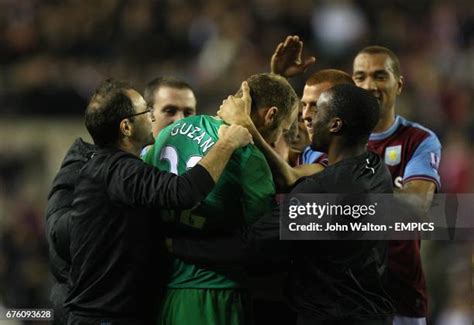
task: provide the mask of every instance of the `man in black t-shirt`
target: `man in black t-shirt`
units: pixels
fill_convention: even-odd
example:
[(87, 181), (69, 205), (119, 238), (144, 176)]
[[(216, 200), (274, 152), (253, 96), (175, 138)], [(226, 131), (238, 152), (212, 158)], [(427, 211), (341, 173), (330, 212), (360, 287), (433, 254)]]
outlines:
[[(293, 309), (298, 313), (298, 325), (311, 324), (390, 324), (393, 307), (383, 287), (387, 243), (382, 241), (302, 241), (290, 242), (278, 241), (279, 231), (279, 211), (277, 207), (274, 214), (263, 217), (252, 226), (238, 233), (232, 238), (217, 238), (204, 240), (179, 238), (169, 242), (171, 251), (183, 259), (212, 265), (219, 264), (246, 263), (253, 266), (278, 261), (292, 260), (288, 290), (288, 298)], [(312, 139), (312, 149), (328, 153), (329, 166), (320, 173), (300, 180), (291, 192), (292, 194), (309, 193), (392, 193), (391, 177), (383, 161), (375, 154), (367, 151), (366, 146), (369, 135), (379, 119), (379, 107), (376, 100), (369, 92), (351, 85), (338, 85), (322, 93), (317, 103), (317, 111), (314, 121), (314, 133)], [(241, 99), (232, 98), (223, 105), (238, 106), (250, 105)]]

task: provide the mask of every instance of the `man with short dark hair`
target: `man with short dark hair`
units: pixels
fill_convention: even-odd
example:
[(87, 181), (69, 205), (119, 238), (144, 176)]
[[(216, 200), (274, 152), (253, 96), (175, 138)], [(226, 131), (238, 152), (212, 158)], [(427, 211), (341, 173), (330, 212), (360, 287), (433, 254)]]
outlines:
[[(395, 111), (396, 97), (402, 93), (404, 79), (401, 73), (400, 62), (395, 53), (386, 47), (378, 46), (368, 46), (359, 51), (354, 59), (352, 77), (356, 85), (370, 91), (377, 100), (380, 106), (380, 118), (371, 135), (368, 142), (368, 148), (382, 156), (392, 175), (395, 192), (414, 194), (403, 198), (409, 197), (417, 202), (411, 202), (426, 211), (430, 207), (434, 192), (440, 187), (440, 178), (438, 170), (441, 154), (441, 145), (437, 137), (431, 130), (396, 115)], [(389, 261), (388, 291), (395, 301), (396, 313), (393, 324), (420, 325), (425, 325), (428, 310), (427, 303), (427, 290), (420, 257), (420, 241), (391, 241), (389, 248)], [(290, 68), (280, 65), (281, 71), (286, 71)], [(292, 60), (288, 60), (286, 64), (291, 64)]]
[(193, 207), (211, 191), (234, 150), (248, 144), (251, 140), (248, 130), (233, 125), (221, 130), (222, 136), (202, 160), (181, 176), (161, 171), (141, 161), (139, 155), (143, 147), (153, 143), (151, 111), (140, 94), (122, 82), (108, 80), (100, 86), (90, 101), (85, 114), (86, 126), (98, 148), (90, 160), (86, 162), (80, 171), (74, 194), (71, 215), (71, 251), (70, 289), (66, 304), (69, 309), (68, 324), (150, 324), (153, 320), (152, 312), (160, 283), (167, 268), (161, 244), (163, 228), (158, 216), (160, 208), (173, 208), (184, 209)]
[[(426, 212), (430, 206), (434, 193), (440, 187), (440, 177), (438, 171), (441, 154), (441, 145), (436, 135), (429, 129), (395, 114), (396, 97), (401, 94), (403, 87), (403, 78), (398, 57), (390, 49), (380, 46), (368, 46), (360, 51), (354, 59), (352, 78), (356, 85), (370, 91), (378, 101), (381, 109), (380, 118), (368, 142), (369, 149), (383, 157), (391, 173), (396, 192), (414, 194), (408, 197), (417, 201), (408, 203), (420, 207)], [(390, 247), (389, 280), (388, 289), (396, 303), (397, 314), (394, 319), (394, 324), (421, 325), (426, 324), (427, 308), (427, 291), (420, 258), (420, 241), (392, 241)], [(272, 72), (291, 77), (302, 73), (316, 60), (312, 57), (302, 60), (302, 43), (297, 36), (288, 36), (285, 41), (279, 44), (272, 58)], [(309, 121), (316, 112), (306, 111), (305, 118)], [(318, 97), (321, 92), (313, 88), (312, 97)], [(313, 155), (315, 151), (309, 150), (304, 155)], [(280, 170), (286, 170), (285, 166), (279, 164)], [(340, 80), (348, 80), (346, 76)], [(309, 101), (303, 97), (302, 101)]]
[[(291, 305), (298, 315), (297, 325), (328, 325), (390, 325), (393, 307), (383, 287), (382, 281), (386, 268), (386, 257), (387, 241), (336, 241), (314, 240), (293, 242), (288, 258), (293, 259), (288, 286), (288, 292)], [(366, 144), (370, 134), (379, 117), (379, 107), (373, 96), (368, 92), (353, 85), (337, 85), (322, 93), (317, 102), (317, 110), (313, 121), (315, 125), (311, 145), (312, 149), (328, 153), (329, 165), (324, 171), (301, 180), (289, 194), (340, 193), (362, 194), (367, 193), (392, 193), (391, 176), (382, 160), (378, 155), (367, 150)], [(217, 239), (199, 240), (179, 238), (167, 242), (173, 253), (187, 260), (211, 264), (256, 263), (263, 264), (282, 260), (288, 247), (287, 241), (279, 241), (280, 209), (276, 208), (273, 215), (266, 215), (244, 231), (239, 233), (232, 239)], [(222, 105), (231, 109), (238, 109), (249, 105), (247, 96), (242, 99), (233, 98)]]
[(192, 87), (184, 80), (173, 77), (158, 77), (148, 83), (144, 91), (144, 98), (147, 103), (153, 110), (154, 119), (153, 126), (153, 134), (155, 138), (163, 128), (182, 118), (196, 114), (196, 99)]
[[(301, 100), (303, 107), (303, 118), (305, 122), (307, 130), (311, 138), (313, 134), (313, 128), (312, 119), (316, 111), (316, 104), (321, 93), (336, 85), (348, 84), (349, 85), (355, 85), (350, 75), (342, 71), (334, 69), (324, 69), (314, 73), (307, 79)], [(309, 164), (320, 163), (324, 165), (328, 164), (324, 160), (328, 157), (322, 152), (312, 150), (308, 145), (300, 156), (300, 164)]]
[[(395, 53), (386, 47), (374, 45), (363, 48), (354, 58), (352, 78), (356, 85), (370, 91), (380, 104), (380, 118), (368, 142), (369, 149), (379, 154), (384, 160), (392, 175), (395, 192), (413, 195), (403, 197), (416, 201), (408, 203), (418, 206), (425, 211), (429, 209), (434, 193), (440, 186), (440, 177), (438, 171), (441, 155), (441, 143), (432, 131), (416, 123), (409, 121), (395, 113), (396, 98), (401, 94), (404, 81), (401, 71), (399, 60)], [(394, 319), (394, 325), (425, 325), (427, 315), (427, 290), (420, 257), (420, 241), (391, 241), (389, 249), (390, 261), (389, 265), (388, 290), (396, 304), (397, 314)], [(299, 38), (290, 35), (280, 49), (280, 53), (288, 53), (275, 66), (282, 75), (291, 72), (287, 77), (300, 74), (315, 61), (310, 59), (301, 60), (302, 43), (298, 43)]]
[[(370, 91), (377, 100), (381, 109), (380, 119), (369, 139), (368, 148), (377, 153), (383, 158), (391, 173), (396, 193), (411, 194), (403, 196), (403, 200), (409, 198), (416, 201), (409, 203), (427, 211), (431, 205), (434, 193), (440, 186), (440, 178), (438, 170), (441, 154), (441, 143), (433, 132), (417, 123), (412, 122), (395, 114), (396, 99), (402, 92), (404, 80), (401, 74), (399, 59), (390, 49), (380, 46), (368, 46), (360, 51), (356, 56), (353, 63), (353, 78), (356, 85)], [(399, 241), (390, 241), (389, 254), (388, 291), (395, 301), (396, 313), (394, 320), (394, 325), (425, 325), (428, 312), (427, 289), (420, 256), (421, 241)]]
[[(144, 104), (141, 96), (126, 83), (119, 81), (115, 81), (109, 80), (102, 84), (95, 93), (85, 111), (85, 125), (93, 140), (95, 145), (101, 148), (112, 148), (117, 146), (122, 147), (133, 154), (137, 155), (137, 148), (142, 146), (143, 143), (154, 143), (154, 138), (151, 131), (150, 115), (152, 110)], [(136, 106), (144, 108), (141, 112), (137, 113)], [(140, 126), (136, 126), (139, 122)]]

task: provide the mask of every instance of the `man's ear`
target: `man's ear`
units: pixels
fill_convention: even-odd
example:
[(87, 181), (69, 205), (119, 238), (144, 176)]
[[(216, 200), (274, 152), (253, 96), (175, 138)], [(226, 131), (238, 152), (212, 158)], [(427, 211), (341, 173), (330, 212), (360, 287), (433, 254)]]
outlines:
[(343, 126), (343, 120), (337, 117), (335, 117), (331, 119), (329, 123), (329, 132), (334, 133), (339, 133), (341, 130)]
[(268, 108), (264, 116), (264, 125), (267, 126), (272, 125), (275, 119), (278, 112), (278, 108), (274, 106), (269, 108)]
[(130, 137), (132, 133), (133, 126), (132, 125), (128, 119), (123, 119), (120, 123), (119, 129), (121, 134), (126, 137)]
[(397, 84), (398, 84), (397, 95), (400, 95), (403, 89), (404, 84), (404, 80), (403, 76), (400, 76), (398, 81)]

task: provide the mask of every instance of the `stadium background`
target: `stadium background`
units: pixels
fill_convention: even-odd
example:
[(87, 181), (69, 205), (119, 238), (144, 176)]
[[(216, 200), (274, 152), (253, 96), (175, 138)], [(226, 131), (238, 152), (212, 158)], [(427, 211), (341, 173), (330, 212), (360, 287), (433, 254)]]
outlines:
[[(82, 136), (89, 139), (83, 126), (82, 114), (89, 97), (101, 80), (110, 76), (131, 81), (140, 91), (150, 79), (160, 75), (179, 76), (190, 82), (196, 90), (199, 113), (214, 113), (223, 98), (236, 90), (242, 80), (252, 73), (269, 71), (269, 59), (277, 43), (289, 34), (298, 34), (305, 40), (305, 53), (317, 56), (317, 63), (310, 71), (332, 67), (351, 71), (352, 58), (364, 45), (379, 44), (391, 48), (399, 55), (406, 86), (398, 101), (398, 113), (423, 124), (436, 132), (443, 145), (441, 169), (443, 192), (474, 192), (474, 1), (425, 0), (397, 1), (360, 0), (356, 1), (268, 0), (213, 1), (143, 0), (129, 1), (107, 0), (66, 1), (54, 0), (0, 0), (0, 310), (5, 306), (19, 308), (48, 307), (48, 287), (50, 283), (44, 227), (44, 213), (48, 188), (66, 150), (75, 137)], [(450, 312), (458, 312), (460, 316), (471, 314), (472, 285), (471, 244), (424, 241), (423, 253), (430, 291), (433, 320), (439, 324), (453, 324), (442, 320)], [(303, 79), (296, 79), (293, 83), (298, 93), (302, 93)]]

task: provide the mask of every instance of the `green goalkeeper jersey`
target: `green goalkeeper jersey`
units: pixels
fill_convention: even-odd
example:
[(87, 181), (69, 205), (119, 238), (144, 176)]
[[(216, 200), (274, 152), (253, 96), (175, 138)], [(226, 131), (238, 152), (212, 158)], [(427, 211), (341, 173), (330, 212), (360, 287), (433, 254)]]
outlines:
[[(214, 189), (198, 206), (191, 210), (181, 211), (164, 211), (162, 218), (168, 222), (178, 222), (202, 234), (221, 234), (230, 233), (244, 224), (251, 224), (264, 214), (270, 211), (275, 189), (270, 169), (262, 153), (253, 144), (235, 151)], [(202, 115), (198, 115), (179, 120), (162, 130), (153, 146), (144, 156), (144, 160), (162, 170), (166, 170), (180, 175), (200, 161), (218, 140), (218, 131), (223, 121), (214, 117)], [(238, 283), (221, 274), (175, 259), (168, 287), (173, 288), (233, 288), (238, 287)]]

